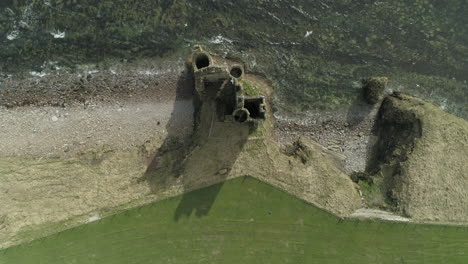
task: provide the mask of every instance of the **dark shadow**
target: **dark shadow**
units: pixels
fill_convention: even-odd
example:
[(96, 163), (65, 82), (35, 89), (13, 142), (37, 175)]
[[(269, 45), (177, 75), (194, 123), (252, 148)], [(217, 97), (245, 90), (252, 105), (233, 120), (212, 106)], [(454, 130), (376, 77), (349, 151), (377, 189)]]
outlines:
[(201, 191), (190, 191), (184, 195), (177, 208), (174, 214), (174, 220), (177, 221), (184, 216), (189, 217), (193, 212), (196, 217), (201, 217), (206, 216), (209, 212), (221, 189), (225, 182), (221, 182), (204, 189)]
[(171, 113), (171, 116), (166, 125), (167, 136), (164, 141), (154, 153), (146, 153), (149, 156), (146, 170), (144, 174), (137, 182), (146, 182), (149, 184), (150, 188), (153, 193), (159, 193), (165, 188), (172, 185), (174, 176), (180, 175), (181, 166), (177, 166), (182, 162), (184, 152), (186, 152), (189, 145), (191, 135), (185, 136), (181, 136), (180, 129), (187, 129), (187, 124), (180, 120), (182, 115), (193, 112), (193, 106), (190, 102), (193, 98), (195, 93), (192, 74), (190, 70), (185, 70), (179, 77), (177, 81), (174, 107)]
[(379, 157), (381, 157), (380, 151), (382, 151), (381, 147), (379, 146), (381, 142), (380, 137), (383, 124), (382, 119), (382, 109), (379, 109), (379, 110), (375, 118), (372, 128), (372, 132), (373, 134), (376, 138), (374, 142), (371, 143), (373, 144), (368, 144), (367, 149), (369, 156), (366, 162), (366, 165), (365, 172), (370, 175), (377, 173), (379, 169), (379, 163), (381, 163), (381, 161)]
[[(204, 131), (204, 124), (200, 125), (199, 131), (208, 133), (208, 137), (201, 141), (197, 141), (196, 146), (193, 146), (182, 162), (183, 177), (181, 178), (185, 194), (179, 204), (174, 215), (174, 220), (177, 221), (184, 216), (189, 217), (193, 214), (198, 217), (202, 217), (208, 214), (212, 207), (224, 183), (246, 143), (248, 139), (249, 129), (249, 125), (231, 122), (218, 122), (217, 113), (213, 112), (210, 130)], [(190, 191), (203, 185), (208, 185), (215, 182), (218, 183), (210, 188), (208, 192), (199, 193)], [(215, 105), (212, 109), (216, 109)], [(206, 119), (206, 116), (201, 117)]]
[[(241, 124), (234, 122), (218, 122), (217, 107), (216, 101), (202, 103), (194, 87), (194, 78), (191, 69), (187, 69), (180, 77), (177, 84), (176, 100), (172, 115), (166, 126), (167, 137), (160, 147), (151, 157), (145, 175), (139, 180), (148, 182), (153, 193), (159, 193), (172, 187), (178, 187), (182, 184), (184, 194), (174, 214), (174, 220), (178, 221), (181, 217), (194, 215), (200, 217), (208, 214), (234, 164), (248, 139), (249, 129), (248, 124)], [(194, 102), (192, 107), (194, 118), (194, 130), (191, 136), (180, 137), (180, 123), (177, 112), (187, 111), (186, 101), (190, 99)], [(218, 183), (210, 188), (208, 192), (190, 192), (196, 189), (210, 184), (211, 183)]]
[[(185, 70), (180, 76), (177, 82), (176, 89), (176, 94), (174, 108), (171, 114), (171, 117), (166, 125), (167, 137), (158, 150), (153, 154), (150, 162), (146, 170), (144, 177), (145, 180), (150, 180), (162, 167), (160, 166), (171, 166), (169, 170), (176, 175), (179, 175), (178, 162), (172, 162), (168, 165), (163, 158), (168, 155), (173, 157), (181, 155), (175, 155), (182, 152), (189, 144), (190, 136), (186, 137), (180, 136), (180, 130), (183, 125), (179, 119), (180, 115), (193, 110), (193, 107), (188, 104), (188, 101), (193, 99), (195, 93), (192, 74), (189, 70)], [(152, 191), (158, 191), (156, 189)]]
[(178, 222), (180, 218), (184, 217), (189, 217), (193, 214), (197, 217), (207, 216), (220, 191), (224, 183), (222, 182), (214, 185), (210, 186), (209, 190), (201, 193), (188, 190), (187, 189), (188, 193), (184, 194), (174, 214), (174, 220)]
[(354, 128), (358, 126), (367, 118), (374, 108), (376, 106), (366, 103), (362, 95), (358, 95), (352, 103), (347, 112), (346, 119), (347, 122), (350, 128)]

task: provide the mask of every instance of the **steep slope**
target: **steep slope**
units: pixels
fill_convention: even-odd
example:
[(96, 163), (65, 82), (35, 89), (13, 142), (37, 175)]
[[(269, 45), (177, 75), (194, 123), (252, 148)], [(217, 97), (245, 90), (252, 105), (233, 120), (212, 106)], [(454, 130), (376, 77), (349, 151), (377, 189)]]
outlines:
[(383, 188), (389, 202), (393, 204), (399, 212), (416, 220), (429, 221), (458, 222), (468, 222), (468, 192), (466, 188), (468, 184), (468, 123), (463, 120), (445, 112), (438, 107), (420, 99), (399, 93), (395, 93), (384, 100), (379, 113), (378, 128), (379, 139), (375, 147), (375, 158), (371, 163), (370, 170), (383, 180)]

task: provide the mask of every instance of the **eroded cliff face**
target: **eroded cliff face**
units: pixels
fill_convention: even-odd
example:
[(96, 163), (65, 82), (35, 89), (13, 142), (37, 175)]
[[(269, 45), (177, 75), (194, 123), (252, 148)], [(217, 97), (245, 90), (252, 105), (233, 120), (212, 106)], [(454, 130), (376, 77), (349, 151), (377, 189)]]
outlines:
[(396, 211), (417, 221), (466, 222), (468, 213), (467, 193), (468, 179), (468, 123), (463, 120), (445, 112), (438, 107), (422, 100), (405, 94), (396, 93), (389, 96), (383, 101), (378, 117), (377, 124), (378, 140), (374, 148), (374, 155), (367, 170), (373, 175), (373, 181), (379, 185), (387, 203)]

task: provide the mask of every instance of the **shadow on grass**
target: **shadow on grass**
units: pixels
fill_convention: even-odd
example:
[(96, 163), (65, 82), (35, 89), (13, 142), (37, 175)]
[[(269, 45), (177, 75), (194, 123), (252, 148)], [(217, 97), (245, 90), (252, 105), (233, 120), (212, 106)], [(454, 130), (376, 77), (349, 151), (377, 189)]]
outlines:
[(182, 199), (178, 205), (176, 210), (174, 214), (174, 220), (177, 221), (184, 216), (189, 217), (193, 214), (197, 217), (202, 217), (207, 215), (211, 209), (224, 183), (222, 182), (211, 186), (207, 188), (202, 192), (196, 191), (192, 191), (184, 194)]

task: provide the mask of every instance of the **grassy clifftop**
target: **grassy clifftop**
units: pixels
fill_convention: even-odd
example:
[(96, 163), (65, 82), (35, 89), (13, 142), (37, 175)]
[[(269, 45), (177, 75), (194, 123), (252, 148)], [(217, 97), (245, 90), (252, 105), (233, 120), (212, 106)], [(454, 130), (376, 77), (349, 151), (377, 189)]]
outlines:
[[(406, 224), (378, 221), (343, 220), (250, 177), (239, 178), (167, 200), (138, 208), (26, 244), (0, 251), (0, 263), (114, 263), (300, 263), (442, 263), (466, 263), (466, 244), (459, 242), (465, 240), (468, 231), (466, 227), (456, 227)], [(192, 208), (201, 206), (209, 209), (207, 214), (202, 216), (195, 215)], [(210, 198), (213, 194), (218, 196), (214, 202)]]

